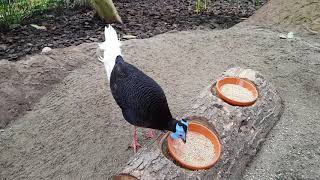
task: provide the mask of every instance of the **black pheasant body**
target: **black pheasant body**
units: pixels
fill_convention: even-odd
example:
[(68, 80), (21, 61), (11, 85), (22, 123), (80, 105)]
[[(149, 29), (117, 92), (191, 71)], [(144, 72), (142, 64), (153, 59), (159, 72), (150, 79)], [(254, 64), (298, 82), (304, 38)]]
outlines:
[(125, 62), (121, 56), (117, 56), (113, 69), (111, 73), (110, 82), (110, 86), (112, 94), (116, 102), (120, 107), (122, 111), (124, 118), (131, 124), (135, 126), (143, 127), (162, 130), (168, 130), (170, 121), (172, 121), (172, 116), (169, 109), (166, 97), (162, 89), (154, 80), (132, 65)]

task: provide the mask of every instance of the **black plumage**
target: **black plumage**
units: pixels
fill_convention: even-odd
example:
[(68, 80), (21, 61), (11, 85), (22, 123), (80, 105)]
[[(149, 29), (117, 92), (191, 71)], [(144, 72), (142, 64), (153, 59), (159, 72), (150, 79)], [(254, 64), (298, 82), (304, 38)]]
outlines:
[(120, 55), (116, 57), (115, 64), (111, 73), (110, 82), (110, 86), (112, 94), (116, 102), (121, 109), (124, 117), (126, 121), (135, 126), (156, 129), (160, 130), (164, 130), (175, 131), (175, 125), (178, 121), (172, 118), (168, 105), (166, 97), (162, 89), (154, 80), (132, 65), (124, 61)]

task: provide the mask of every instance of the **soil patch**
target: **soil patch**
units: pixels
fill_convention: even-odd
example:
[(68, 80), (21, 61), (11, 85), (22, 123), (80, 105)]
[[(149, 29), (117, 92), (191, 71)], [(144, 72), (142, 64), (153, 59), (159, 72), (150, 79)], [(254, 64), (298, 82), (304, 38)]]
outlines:
[(267, 4), (257, 11), (247, 22), (248, 24), (273, 26), (271, 25), (279, 25), (287, 29), (298, 31), (302, 31), (307, 32), (313, 34), (320, 34), (320, 1), (298, 0), (289, 0), (291, 1), (283, 0), (270, 0)]
[[(206, 28), (215, 29), (228, 28), (240, 22), (254, 13), (257, 7), (250, 0), (245, 0), (232, 3), (224, 0), (212, 1), (208, 1), (208, 10), (198, 14), (194, 11), (195, 7), (195, 1), (185, 0), (176, 1), (168, 0), (161, 1), (155, 0), (134, 1), (128, 0), (117, 0), (115, 4), (123, 21), (123, 25), (117, 24), (115, 27), (119, 33), (137, 36), (137, 38), (146, 38), (172, 30), (187, 30), (199, 28)], [(0, 33), (0, 59), (7, 59), (14, 62), (23, 56), (41, 51), (45, 47), (58, 48), (81, 44), (82, 43), (102, 41), (105, 23), (95, 16), (91, 8), (77, 8), (75, 9), (58, 9), (40, 14), (25, 20), (21, 25), (11, 31)], [(29, 25), (34, 24), (45, 26), (48, 30), (37, 30)]]
[[(12, 62), (4, 60), (0, 62), (0, 125), (0, 129), (5, 127), (9, 123), (26, 112), (31, 110), (32, 105), (51, 88), (52, 85), (58, 83), (73, 70), (86, 63), (90, 57), (94, 56), (96, 47), (92, 46), (86, 46), (86, 44), (82, 44), (82, 45), (70, 47), (63, 49), (52, 50), (48, 55), (39, 55), (16, 62)], [(81, 53), (85, 51), (85, 55)]]

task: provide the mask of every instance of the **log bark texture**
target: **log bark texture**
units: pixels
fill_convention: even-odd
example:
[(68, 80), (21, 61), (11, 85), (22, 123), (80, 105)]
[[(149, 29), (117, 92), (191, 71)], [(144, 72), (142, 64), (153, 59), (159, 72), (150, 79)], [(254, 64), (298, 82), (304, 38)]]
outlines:
[[(160, 138), (161, 140), (148, 145), (141, 149), (118, 173), (129, 174), (141, 180), (150, 180), (155, 179), (159, 180), (178, 179), (186, 180), (187, 179), (239, 179), (244, 171), (246, 166), (250, 161), (254, 157), (264, 141), (267, 134), (281, 117), (284, 108), (284, 104), (276, 90), (260, 73), (253, 70), (240, 68), (236, 67), (232, 67), (223, 73), (220, 78), (231, 76), (241, 77), (252, 81), (258, 89), (259, 93), (258, 99), (254, 105), (247, 107), (232, 106), (219, 99), (214, 92), (211, 91), (212, 87), (214, 89), (216, 81), (202, 91), (199, 96), (195, 98), (191, 110), (188, 114), (189, 120), (207, 119), (206, 123), (218, 133), (222, 147), (222, 154), (220, 159), (214, 167), (208, 170), (194, 171), (188, 170), (181, 167), (172, 161), (168, 156), (161, 143), (165, 142), (164, 138)], [(199, 116), (204, 118), (196, 117)]]
[(112, 0), (91, 0), (92, 5), (97, 12), (100, 17), (107, 23), (121, 23), (122, 25), (122, 20)]

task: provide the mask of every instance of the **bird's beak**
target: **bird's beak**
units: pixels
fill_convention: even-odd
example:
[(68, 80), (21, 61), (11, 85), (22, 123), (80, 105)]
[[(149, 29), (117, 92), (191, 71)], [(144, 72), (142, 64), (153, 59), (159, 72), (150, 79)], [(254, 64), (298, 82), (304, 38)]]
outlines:
[(186, 138), (182, 138), (183, 142), (186, 143)]

